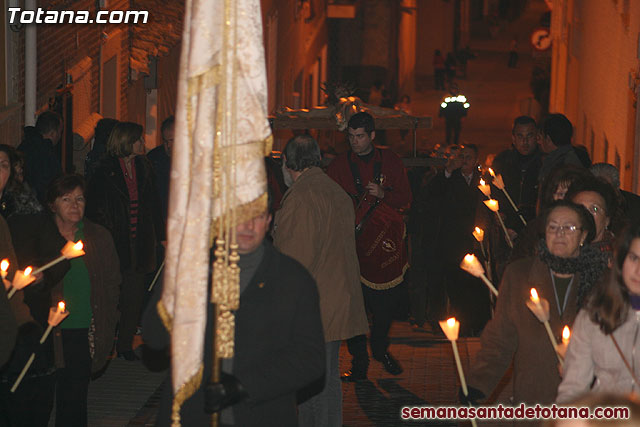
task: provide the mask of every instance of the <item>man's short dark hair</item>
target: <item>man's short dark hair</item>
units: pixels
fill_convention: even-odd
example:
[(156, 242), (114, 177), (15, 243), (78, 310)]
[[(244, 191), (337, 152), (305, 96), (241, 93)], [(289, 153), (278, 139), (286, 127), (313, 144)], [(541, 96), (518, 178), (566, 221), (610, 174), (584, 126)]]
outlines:
[(462, 147), (462, 149), (469, 149), (473, 150), (476, 156), (477, 157), (479, 153), (479, 150), (477, 145), (475, 144), (464, 144)]
[(566, 116), (557, 113), (549, 115), (545, 121), (542, 129), (545, 136), (549, 136), (554, 144), (557, 146), (570, 145), (573, 132), (573, 128), (572, 124)]
[(299, 135), (290, 139), (287, 143), (282, 154), (286, 157), (286, 162), (285, 164), (288, 169), (295, 171), (300, 171), (313, 166), (320, 166), (322, 158), (319, 147), (315, 139), (309, 135)]
[(118, 122), (118, 120), (110, 118), (102, 118), (96, 125), (94, 131), (94, 146), (105, 146), (110, 136), (113, 129)]
[(45, 135), (52, 131), (56, 131), (56, 132), (60, 129), (62, 121), (60, 116), (56, 113), (52, 111), (45, 111), (38, 116), (36, 121), (35, 128), (41, 135)]
[(353, 115), (350, 119), (348, 123), (348, 127), (352, 129), (364, 128), (364, 131), (369, 134), (375, 130), (375, 122), (373, 117), (369, 114), (365, 112), (361, 112)]
[(162, 122), (161, 127), (161, 136), (164, 140), (164, 134), (167, 129), (173, 126), (174, 126), (175, 120), (175, 116), (171, 115)]
[(533, 128), (537, 128), (537, 124), (535, 120), (532, 117), (523, 115), (516, 118), (513, 123), (512, 134), (515, 133), (515, 128), (518, 126), (523, 126), (531, 124), (535, 127)]

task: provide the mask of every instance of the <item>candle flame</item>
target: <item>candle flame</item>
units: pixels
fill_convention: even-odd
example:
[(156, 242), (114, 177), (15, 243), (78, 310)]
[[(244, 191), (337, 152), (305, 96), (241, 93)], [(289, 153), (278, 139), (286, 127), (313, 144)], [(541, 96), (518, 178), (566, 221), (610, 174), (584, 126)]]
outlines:
[(478, 233), (482, 233), (483, 230), (480, 228), (476, 226), (475, 229), (476, 232)]
[(488, 168), (489, 172), (492, 177), (495, 177), (496, 176), (495, 173), (492, 168)]
[(468, 263), (472, 263), (476, 257), (472, 254), (468, 254), (464, 256), (464, 261)]
[(64, 312), (66, 308), (65, 302), (64, 301), (60, 301), (58, 304), (58, 311), (60, 312)]
[(456, 321), (455, 317), (450, 317), (452, 318), (447, 319), (447, 326), (451, 328), (453, 328), (455, 325)]
[(484, 186), (485, 185), (485, 181), (482, 179), (480, 179), (480, 185)]
[(570, 328), (569, 328), (566, 324), (563, 329), (562, 336), (563, 342), (565, 342), (569, 341), (571, 334)]
[(536, 289), (535, 288), (531, 288), (530, 292), (531, 294), (531, 300), (534, 302), (539, 302), (539, 297)]
[(80, 240), (72, 247), (76, 250), (82, 250), (83, 248), (83, 242)]
[(0, 269), (2, 272), (6, 272), (7, 271), (9, 266), (9, 262), (7, 259), (3, 259), (0, 263)]
[(29, 276), (33, 270), (33, 268), (29, 266), (30, 267), (25, 268), (24, 273), (23, 271), (24, 276)]

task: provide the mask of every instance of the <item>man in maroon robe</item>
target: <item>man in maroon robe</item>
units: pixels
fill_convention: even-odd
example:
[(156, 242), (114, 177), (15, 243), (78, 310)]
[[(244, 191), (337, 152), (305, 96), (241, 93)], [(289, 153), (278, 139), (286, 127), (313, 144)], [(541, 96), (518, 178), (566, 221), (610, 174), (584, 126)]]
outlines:
[[(383, 363), (384, 368), (393, 375), (399, 375), (403, 369), (388, 351), (388, 334), (395, 309), (400, 302), (401, 294), (398, 287), (408, 266), (405, 239), (405, 225), (400, 212), (408, 207), (411, 201), (411, 192), (405, 169), (400, 158), (390, 150), (374, 147), (375, 123), (371, 114), (362, 112), (351, 117), (348, 124), (348, 132), (351, 151), (338, 156), (330, 165), (327, 172), (352, 198), (354, 202), (356, 217), (355, 231), (362, 286), (365, 303), (372, 315), (371, 336), (371, 346), (373, 358)], [(366, 379), (369, 362), (365, 334), (347, 340), (349, 350), (353, 357), (352, 369), (343, 375), (343, 380), (354, 381)]]

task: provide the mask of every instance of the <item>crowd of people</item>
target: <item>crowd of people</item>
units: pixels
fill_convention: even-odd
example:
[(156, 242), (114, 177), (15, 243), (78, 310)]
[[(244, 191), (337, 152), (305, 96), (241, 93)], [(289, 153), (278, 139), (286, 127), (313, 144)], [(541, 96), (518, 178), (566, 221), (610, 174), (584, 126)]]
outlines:
[[(417, 330), (440, 331), (437, 321), (454, 316), (461, 321), (460, 336), (480, 336), (481, 347), (468, 376), (468, 392), (460, 394), (462, 404), (487, 403), (509, 367), (513, 367), (512, 403), (572, 403), (589, 392), (640, 393), (636, 361), (640, 326), (640, 197), (620, 189), (619, 171), (611, 164), (591, 162), (586, 149), (572, 145), (573, 125), (563, 114), (551, 114), (540, 124), (525, 115), (513, 120), (512, 144), (481, 167), (478, 147), (472, 144), (436, 146), (423, 164), (407, 172), (401, 160), (392, 150), (375, 147), (375, 120), (367, 112), (352, 115), (346, 132), (351, 149), (325, 164), (317, 141), (309, 135), (297, 135), (285, 145), (280, 163), (268, 158), (269, 209), (236, 226), (240, 272), (240, 307), (236, 314), (236, 356), (222, 363), (222, 376), (218, 382), (203, 380), (178, 408), (170, 387), (165, 387), (157, 425), (169, 425), (178, 415), (184, 425), (205, 425), (210, 413), (220, 412), (222, 425), (269, 425), (342, 426), (342, 382), (367, 381), (371, 356), (392, 376), (405, 371), (391, 351), (389, 335), (393, 320), (405, 318)], [(56, 426), (87, 426), (87, 392), (91, 379), (101, 374), (113, 352), (127, 361), (139, 360), (134, 341), (143, 340), (152, 351), (167, 352), (170, 341), (156, 308), (163, 287), (161, 279), (150, 296), (145, 291), (163, 261), (174, 126), (173, 117), (161, 124), (162, 144), (146, 155), (141, 125), (103, 118), (96, 126), (94, 145), (84, 165), (85, 176), (63, 173), (54, 148), (61, 135), (61, 119), (53, 112), (42, 113), (17, 148), (0, 144), (0, 258), (9, 259), (8, 281), (28, 266), (40, 266), (57, 257), (67, 241), (83, 241), (86, 256), (63, 261), (37, 275), (35, 282), (8, 299), (6, 284), (0, 291), (0, 426), (47, 426), (56, 399)], [(548, 303), (550, 332), (559, 337), (565, 324), (574, 330), (562, 367), (542, 323), (525, 306), (533, 286)], [(482, 281), (459, 267), (466, 254), (475, 254), (500, 294), (493, 296)], [(38, 342), (48, 324), (49, 309), (63, 299), (71, 313), (44, 343)], [(214, 307), (209, 312), (202, 378), (210, 377)], [(351, 368), (340, 373), (339, 352), (344, 340), (352, 357)], [(36, 358), (16, 392), (10, 390), (32, 352)], [(488, 197), (499, 201), (497, 214), (486, 204)]]
[[(61, 136), (62, 120), (56, 113), (47, 111), (38, 116), (35, 126), (25, 128), (24, 140), (16, 147), (0, 144), (0, 228), (2, 235), (0, 258), (10, 261), (1, 304), (8, 304), (9, 311), (1, 314), (8, 319), (2, 325), (10, 329), (1, 336), (3, 356), (0, 362), (0, 426), (47, 426), (55, 402), (56, 426), (87, 426), (87, 397), (90, 379), (101, 375), (113, 353), (115, 341), (118, 356), (131, 361), (139, 358), (132, 348), (140, 320), (149, 275), (153, 274), (161, 260), (165, 229), (162, 206), (168, 195), (168, 186), (158, 187), (155, 179), (168, 180), (169, 168), (155, 169), (144, 154), (143, 129), (139, 124), (103, 119), (96, 126), (93, 148), (85, 162), (85, 176), (63, 172), (56, 148)], [(65, 260), (35, 275), (34, 283), (17, 292), (7, 302), (7, 293), (14, 275), (30, 266), (35, 268), (59, 257), (61, 250), (68, 241), (83, 243), (84, 256)], [(49, 324), (49, 309), (64, 300), (69, 316), (41, 343), (41, 338)], [(163, 125), (163, 149), (173, 137), (173, 119), (169, 118)], [(35, 357), (24, 378), (18, 379), (32, 353)]]

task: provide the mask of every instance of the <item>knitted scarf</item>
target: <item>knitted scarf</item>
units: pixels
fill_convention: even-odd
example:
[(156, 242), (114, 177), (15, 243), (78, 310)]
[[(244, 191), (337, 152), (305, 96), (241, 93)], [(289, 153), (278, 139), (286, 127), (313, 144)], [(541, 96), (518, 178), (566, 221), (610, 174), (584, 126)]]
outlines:
[(577, 305), (580, 310), (594, 284), (599, 280), (607, 267), (608, 259), (608, 254), (591, 245), (581, 246), (579, 255), (574, 258), (569, 258), (559, 257), (551, 254), (544, 239), (541, 239), (538, 246), (538, 254), (540, 258), (553, 272), (561, 274), (571, 274), (580, 273), (581, 277), (578, 290), (578, 298)]

